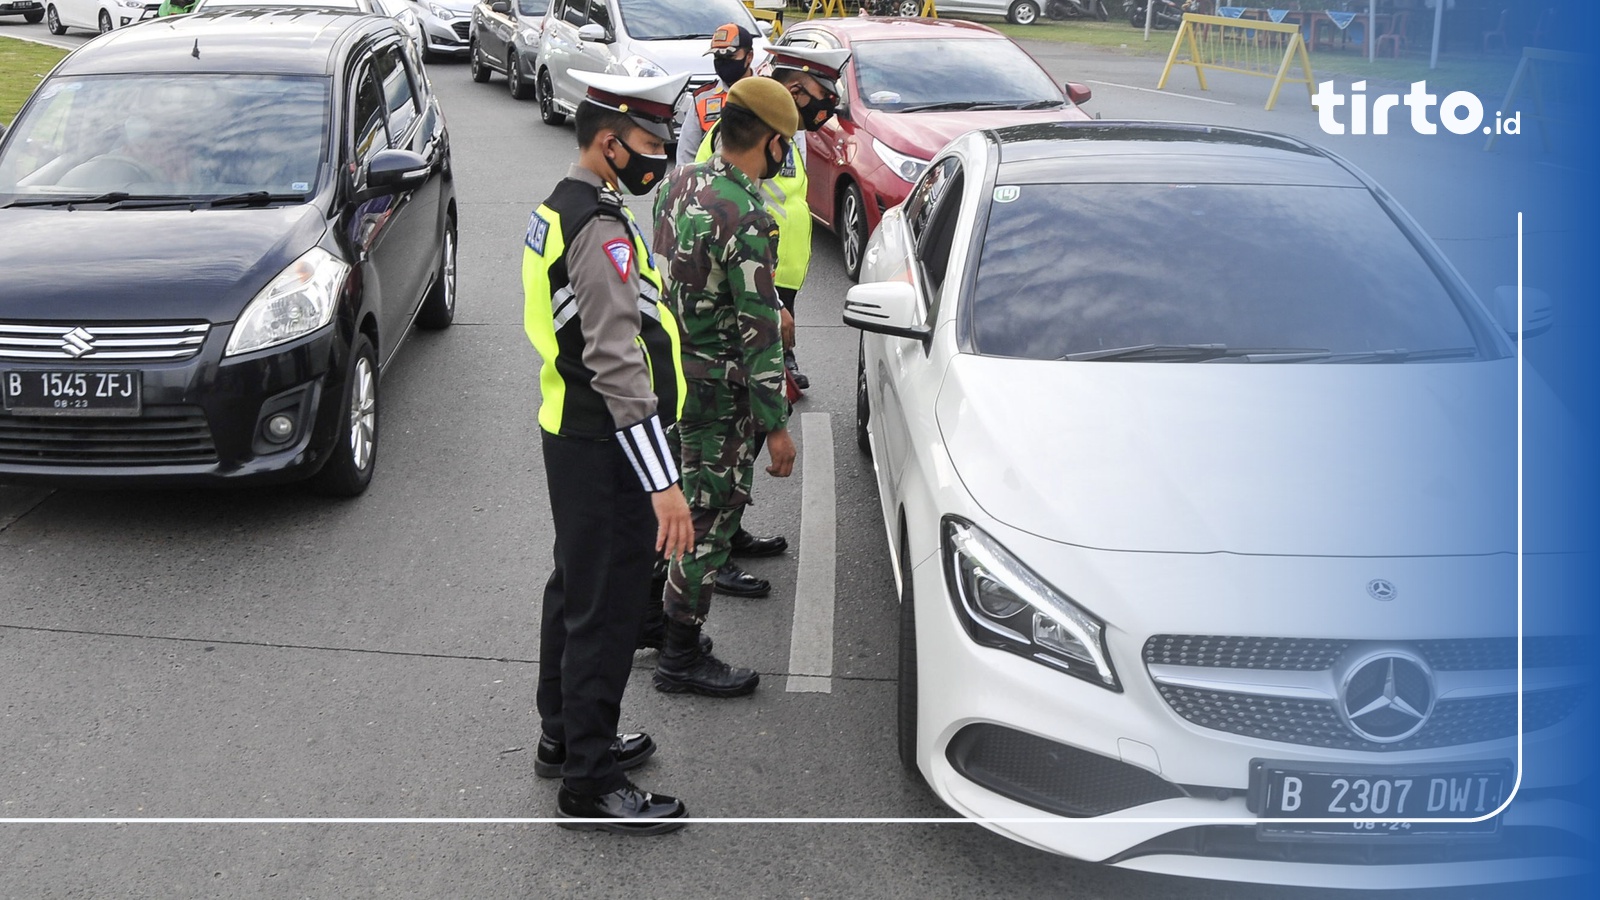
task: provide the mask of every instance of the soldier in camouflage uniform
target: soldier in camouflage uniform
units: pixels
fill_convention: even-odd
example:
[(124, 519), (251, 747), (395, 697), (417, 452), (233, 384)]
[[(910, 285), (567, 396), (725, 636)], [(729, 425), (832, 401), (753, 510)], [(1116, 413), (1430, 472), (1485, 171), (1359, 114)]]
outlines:
[(698, 635), (707, 615), (717, 569), (728, 559), (731, 541), (750, 496), (758, 433), (766, 433), (773, 476), (786, 477), (792, 470), (796, 450), (788, 433), (779, 299), (773, 282), (778, 232), (758, 185), (782, 166), (799, 123), (797, 109), (787, 90), (770, 78), (749, 77), (731, 87), (719, 126), (722, 148), (708, 161), (677, 169), (656, 202), (654, 249), (666, 278), (666, 298), (682, 325), (682, 359), (687, 388), (679, 429), (683, 486), (696, 532), (693, 550), (670, 563), (664, 598), (669, 628), (654, 679), (658, 691), (737, 697), (754, 691), (760, 677), (753, 670), (731, 667), (701, 649)]

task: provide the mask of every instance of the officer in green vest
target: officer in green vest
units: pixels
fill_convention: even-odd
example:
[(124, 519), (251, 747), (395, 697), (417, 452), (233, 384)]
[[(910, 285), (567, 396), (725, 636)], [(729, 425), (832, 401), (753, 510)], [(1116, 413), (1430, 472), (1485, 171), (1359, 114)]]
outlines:
[(539, 421), (555, 537), (555, 567), (544, 589), (537, 705), (543, 727), (534, 763), (536, 775), (562, 778), (557, 810), (561, 817), (602, 820), (569, 827), (629, 834), (657, 834), (681, 828), (687, 812), (681, 800), (640, 790), (623, 774), (656, 752), (648, 734), (617, 734), (620, 705), (648, 602), (652, 564), (659, 555), (680, 556), (694, 545), (694, 529), (667, 434), (679, 418), (685, 393), (678, 322), (661, 297), (662, 282), (646, 240), (616, 189), (639, 195), (656, 188), (670, 163), (664, 144), (671, 138), (674, 104), (688, 79), (686, 75), (643, 79), (573, 71), (589, 88), (575, 115), (580, 158), (530, 218), (523, 257), (524, 326), (541, 359)]

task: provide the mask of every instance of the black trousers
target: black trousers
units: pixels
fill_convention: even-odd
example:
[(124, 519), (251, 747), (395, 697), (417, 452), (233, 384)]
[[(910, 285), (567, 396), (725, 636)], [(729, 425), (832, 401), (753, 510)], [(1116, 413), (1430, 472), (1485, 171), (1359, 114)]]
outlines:
[(626, 783), (609, 750), (617, 732), (620, 708), (650, 588), (656, 521), (650, 500), (616, 440), (588, 440), (556, 436), (540, 430), (555, 531), (554, 569), (544, 590), (537, 703), (544, 735), (565, 745), (564, 784), (570, 791), (591, 796), (619, 789)]
[(794, 313), (794, 304), (799, 289), (793, 289), (778, 287), (776, 290), (783, 307), (793, 315)]

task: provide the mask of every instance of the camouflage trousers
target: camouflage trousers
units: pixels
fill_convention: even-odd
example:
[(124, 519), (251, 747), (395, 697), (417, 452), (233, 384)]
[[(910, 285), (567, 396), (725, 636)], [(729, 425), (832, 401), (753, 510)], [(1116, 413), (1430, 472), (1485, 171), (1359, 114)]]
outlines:
[(749, 412), (748, 395), (744, 387), (721, 381), (690, 380), (682, 419), (676, 428), (683, 491), (691, 512), (696, 538), (692, 551), (668, 565), (664, 602), (667, 617), (685, 624), (702, 625), (709, 612), (717, 570), (729, 559), (732, 537), (740, 527), (744, 508), (750, 501), (755, 459), (758, 449), (756, 425)]

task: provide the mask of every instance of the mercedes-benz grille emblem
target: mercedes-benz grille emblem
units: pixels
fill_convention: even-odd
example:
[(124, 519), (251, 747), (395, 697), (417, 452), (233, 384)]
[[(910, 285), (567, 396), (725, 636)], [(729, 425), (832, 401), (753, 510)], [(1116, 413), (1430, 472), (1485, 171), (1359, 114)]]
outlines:
[(1340, 711), (1347, 726), (1362, 739), (1383, 744), (1399, 742), (1417, 733), (1427, 721), (1433, 709), (1435, 694), (1434, 676), (1427, 663), (1419, 657), (1403, 650), (1387, 650), (1363, 656), (1348, 668), (1342, 680)]
[(95, 336), (81, 327), (76, 327), (62, 336), (62, 350), (71, 357), (79, 358), (94, 351)]
[(1367, 591), (1372, 598), (1381, 601), (1389, 601), (1394, 599), (1397, 594), (1397, 590), (1393, 583), (1384, 579), (1375, 579), (1368, 582)]

